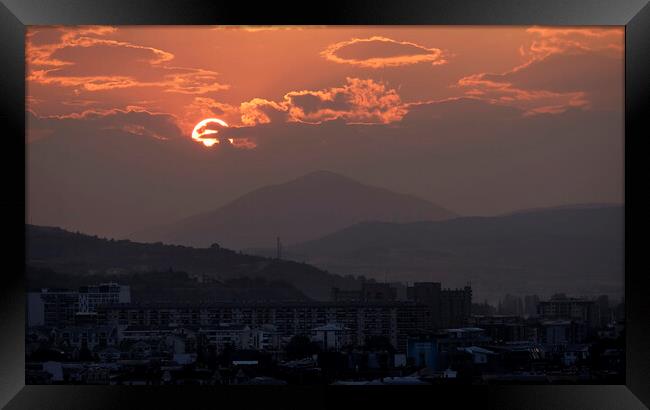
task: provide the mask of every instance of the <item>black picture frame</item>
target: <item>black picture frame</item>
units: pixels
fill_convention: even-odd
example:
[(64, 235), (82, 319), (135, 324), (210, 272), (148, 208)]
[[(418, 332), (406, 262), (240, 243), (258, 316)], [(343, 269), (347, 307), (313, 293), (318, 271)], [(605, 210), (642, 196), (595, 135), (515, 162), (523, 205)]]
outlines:
[[(568, 1), (564, 0), (425, 1), (332, 1), (302, 4), (252, 3), (199, 0), (184, 1), (154, 0), (57, 0), (0, 0), (0, 42), (2, 46), (0, 70), (3, 134), (2, 181), (7, 189), (0, 202), (4, 220), (3, 271), (0, 292), (0, 405), (9, 409), (26, 408), (138, 408), (142, 407), (175, 408), (217, 407), (225, 400), (245, 405), (250, 400), (267, 405), (284, 402), (288, 408), (380, 404), (387, 407), (424, 404), (453, 403), (454, 408), (587, 408), (591, 409), (640, 408), (650, 405), (650, 300), (647, 274), (641, 261), (631, 265), (630, 252), (632, 248), (630, 211), (632, 203), (638, 208), (646, 204), (631, 183), (634, 178), (643, 178), (633, 166), (640, 165), (641, 145), (650, 134), (648, 104), (650, 93), (650, 6), (646, 0), (615, 1), (597, 0)], [(25, 198), (25, 143), (20, 137), (25, 128), (25, 26), (30, 25), (78, 25), (83, 24), (128, 25), (242, 24), (412, 25), (625, 25), (625, 218), (626, 384), (618, 386), (582, 385), (552, 386), (496, 386), (367, 388), (260, 388), (215, 388), (161, 387), (25, 386), (24, 379), (25, 294), (24, 290)], [(641, 234), (646, 226), (636, 219), (633, 231)]]

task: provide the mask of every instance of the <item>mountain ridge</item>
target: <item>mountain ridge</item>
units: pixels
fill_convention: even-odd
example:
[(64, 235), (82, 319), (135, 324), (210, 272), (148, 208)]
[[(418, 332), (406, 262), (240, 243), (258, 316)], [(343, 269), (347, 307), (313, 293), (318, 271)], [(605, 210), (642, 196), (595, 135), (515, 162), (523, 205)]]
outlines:
[(320, 170), (303, 175), (290, 181), (265, 186), (249, 192), (214, 210), (200, 213), (170, 224), (134, 233), (131, 237), (136, 240), (155, 241), (195, 246), (206, 246), (214, 242), (221, 243), (230, 248), (241, 249), (264, 247), (275, 242), (276, 237), (281, 237), (284, 243), (293, 244), (316, 238), (361, 221), (370, 220), (389, 220), (403, 222), (419, 220), (440, 220), (456, 217), (455, 213), (425, 200), (409, 194), (396, 193), (384, 188), (363, 184), (351, 178), (329, 171)]
[(86, 276), (90, 279), (98, 275), (123, 275), (137, 273), (179, 271), (197, 275), (203, 275), (222, 280), (249, 278), (263, 278), (269, 281), (280, 281), (290, 284), (310, 298), (318, 300), (328, 300), (331, 287), (354, 288), (361, 286), (356, 278), (333, 274), (303, 263), (292, 261), (280, 260), (245, 254), (217, 246), (206, 248), (195, 248), (177, 245), (167, 245), (160, 243), (141, 243), (128, 240), (116, 240), (72, 232), (56, 227), (43, 227), (32, 225), (26, 225), (26, 264), (35, 268), (46, 268), (61, 273)]
[(510, 293), (541, 291), (587, 291), (598, 288), (605, 293), (618, 293), (623, 289), (624, 209), (621, 205), (586, 209), (557, 209), (490, 217), (482, 216), (462, 217), (441, 221), (429, 221), (398, 224), (382, 222), (367, 222), (357, 224), (318, 239), (287, 248), (285, 254), (288, 259), (299, 260), (330, 271), (362, 275), (379, 280), (389, 276), (391, 280), (414, 281), (433, 280), (458, 286), (470, 281), (481, 294), (499, 294), (505, 285)]

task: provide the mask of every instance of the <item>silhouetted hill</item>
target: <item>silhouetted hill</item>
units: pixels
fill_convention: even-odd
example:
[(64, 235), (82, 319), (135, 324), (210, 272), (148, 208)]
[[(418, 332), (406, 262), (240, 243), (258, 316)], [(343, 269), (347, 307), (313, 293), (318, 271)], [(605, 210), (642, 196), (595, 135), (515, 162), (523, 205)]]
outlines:
[(422, 222), (402, 224), (384, 223), (367, 223), (357, 224), (317, 240), (307, 242), (287, 249), (284, 256), (307, 262), (333, 272), (341, 271), (389, 280), (437, 280), (449, 285), (457, 286), (469, 281), (484, 296), (522, 292), (543, 294), (557, 290), (582, 294), (597, 293), (620, 293), (623, 288), (623, 261), (624, 239), (623, 210), (621, 206), (531, 211), (496, 217), (468, 217), (436, 222)]
[(546, 207), (539, 207), (516, 210), (517, 211), (509, 212), (498, 216), (504, 216), (520, 214), (541, 212), (563, 210), (576, 210), (595, 209), (616, 207), (620, 207), (620, 204), (610, 203), (583, 203), (579, 204), (571, 204), (554, 206)]
[(167, 226), (160, 227), (134, 234), (131, 238), (147, 241), (158, 241), (195, 246), (205, 246), (217, 242), (231, 248), (241, 249), (273, 246), (278, 235), (286, 245), (317, 238), (360, 222), (368, 221), (409, 222), (425, 220), (444, 220), (455, 216), (452, 212), (419, 198), (410, 195), (394, 193), (386, 189), (365, 185), (346, 177), (328, 171), (318, 171), (285, 183), (261, 188), (244, 195), (219, 209), (187, 218)]
[[(347, 288), (361, 286), (354, 278), (330, 274), (307, 264), (247, 255), (216, 246), (208, 248), (195, 248), (173, 245), (138, 243), (125, 240), (104, 239), (93, 236), (70, 232), (57, 228), (26, 225), (27, 247), (27, 264), (36, 268), (48, 268), (58, 272), (81, 275), (125, 275), (140, 272), (182, 271), (197, 275), (205, 275), (225, 281), (233, 279), (256, 278), (263, 278), (270, 282), (275, 281), (282, 281), (294, 287), (309, 297), (316, 299), (328, 299), (332, 285)], [(155, 286), (157, 282), (153, 281), (150, 285)]]

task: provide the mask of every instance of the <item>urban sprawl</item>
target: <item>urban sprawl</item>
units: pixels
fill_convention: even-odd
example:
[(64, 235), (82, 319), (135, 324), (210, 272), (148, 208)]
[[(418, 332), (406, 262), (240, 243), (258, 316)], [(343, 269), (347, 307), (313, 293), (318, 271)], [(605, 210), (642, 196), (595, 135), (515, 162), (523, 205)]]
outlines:
[(332, 289), (330, 301), (255, 301), (200, 303), (163, 303), (132, 300), (128, 286), (112, 283), (85, 286), (75, 290), (47, 289), (27, 294), (26, 384), (121, 384), (125, 385), (316, 384), (555, 383), (622, 383), (624, 379), (623, 303), (612, 303), (607, 296), (591, 299), (570, 297), (558, 294), (544, 300), (534, 295), (522, 297), (506, 295), (496, 307), (472, 302), (472, 288), (445, 289), (437, 282), (419, 282), (407, 287), (406, 295), (399, 295), (396, 288), (386, 283), (366, 282), (359, 291)]

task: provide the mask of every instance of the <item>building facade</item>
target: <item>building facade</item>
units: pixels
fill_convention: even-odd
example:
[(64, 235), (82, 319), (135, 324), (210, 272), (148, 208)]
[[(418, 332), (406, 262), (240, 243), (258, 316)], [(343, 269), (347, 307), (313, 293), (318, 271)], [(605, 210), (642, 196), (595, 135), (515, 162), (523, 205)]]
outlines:
[(467, 320), (471, 315), (472, 293), (471, 287), (467, 286), (461, 289), (443, 289), (440, 283), (436, 282), (416, 282), (412, 286), (407, 288), (407, 298), (415, 303), (424, 305), (428, 307), (430, 313), (431, 321), (429, 330), (461, 326), (465, 325)]
[(252, 329), (259, 328), (265, 325), (272, 325), (277, 329), (278, 335), (283, 337), (297, 335), (311, 336), (314, 329), (332, 323), (338, 324), (348, 329), (354, 344), (362, 345), (368, 336), (386, 336), (394, 347), (402, 351), (406, 351), (407, 335), (423, 331), (429, 326), (431, 321), (429, 309), (425, 306), (409, 302), (371, 303), (291, 302), (283, 303), (271, 302), (246, 304), (226, 303), (207, 305), (176, 305), (162, 304), (140, 305), (129, 304), (123, 305), (104, 305), (98, 307), (99, 322), (122, 326), (186, 326), (245, 325)]
[[(77, 290), (59, 289), (42, 289), (40, 293), (40, 303), (38, 303), (38, 293), (31, 294), (28, 298), (28, 318), (34, 318), (32, 325), (41, 325), (57, 327), (75, 325), (80, 317), (84, 320), (96, 312), (98, 306), (111, 304), (130, 303), (130, 287), (113, 283), (106, 283), (97, 285), (83, 286)], [(37, 319), (42, 317), (42, 321)]]
[(546, 301), (539, 302), (538, 307), (538, 314), (541, 320), (570, 320), (583, 322), (589, 328), (594, 328), (600, 325), (599, 309), (595, 301), (586, 300), (584, 299), (567, 297), (563, 295), (557, 295)]

